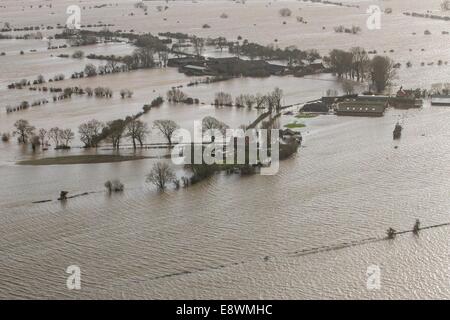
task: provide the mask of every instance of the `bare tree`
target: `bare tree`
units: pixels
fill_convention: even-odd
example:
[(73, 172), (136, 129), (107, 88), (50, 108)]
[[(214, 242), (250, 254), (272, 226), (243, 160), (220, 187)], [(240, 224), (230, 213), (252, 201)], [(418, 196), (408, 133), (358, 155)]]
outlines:
[(185, 101), (188, 97), (184, 92), (177, 88), (171, 88), (167, 93), (167, 100), (171, 102), (181, 102)]
[(35, 127), (30, 125), (28, 121), (26, 120), (21, 119), (21, 120), (16, 121), (14, 125), (15, 129), (12, 134), (19, 137), (18, 138), (19, 143), (26, 143), (30, 137), (34, 134), (35, 128)]
[(60, 132), (61, 139), (64, 147), (69, 147), (70, 144), (73, 139), (74, 139), (75, 135), (71, 129), (65, 129)]
[(353, 94), (355, 90), (353, 82), (349, 80), (344, 80), (342, 83), (342, 88), (345, 94), (349, 95)]
[(151, 171), (147, 176), (147, 177), (146, 181), (155, 185), (158, 189), (158, 190), (163, 191), (165, 190), (168, 183), (173, 182), (176, 178), (175, 174), (173, 172), (167, 163), (157, 162), (153, 167)]
[(79, 134), (80, 136), (80, 140), (84, 143), (86, 148), (95, 147), (97, 147), (99, 142), (99, 138), (103, 128), (104, 128), (104, 124), (101, 122), (95, 119), (93, 119), (86, 123), (80, 125), (78, 129)]
[(255, 104), (256, 104), (255, 108), (258, 109), (264, 109), (267, 103), (268, 99), (268, 97), (259, 93), (255, 96)]
[(48, 133), (48, 137), (55, 143), (55, 147), (56, 147), (60, 146), (61, 136), (61, 129), (58, 127), (54, 127), (50, 129)]
[(154, 128), (159, 130), (166, 138), (168, 141), (170, 147), (172, 144), (172, 140), (174, 132), (180, 127), (173, 121), (171, 120), (157, 120), (155, 121), (154, 122)]
[(446, 0), (442, 1), (441, 5), (441, 9), (444, 11), (449, 11), (450, 9), (450, 0)]
[(195, 54), (199, 57), (202, 56), (203, 53), (205, 48), (205, 41), (203, 38), (199, 38), (199, 37), (194, 36), (191, 38), (191, 42), (194, 48), (194, 50)]
[(47, 136), (48, 133), (46, 129), (41, 128), (38, 132), (38, 136), (43, 146), (44, 145), (46, 144), (46, 140)]
[(223, 92), (217, 92), (215, 95), (215, 96), (214, 104), (217, 106), (232, 106), (233, 102), (231, 94)]
[(141, 147), (143, 147), (143, 143), (146, 137), (149, 133), (151, 131), (149, 131), (147, 123), (145, 123), (139, 120), (135, 119), (132, 119), (127, 122), (126, 129), (127, 130), (126, 135), (128, 137), (132, 140), (133, 146), (135, 150), (136, 148), (136, 141), (138, 141), (139, 142)]
[(268, 100), (269, 111), (272, 112), (273, 112), (274, 109), (278, 112), (280, 109), (282, 105), (281, 104), (283, 97), (283, 91), (279, 88), (275, 88), (273, 92), (270, 94), (269, 94), (267, 98)]
[(354, 71), (356, 74), (357, 81), (363, 81), (365, 78), (369, 68), (370, 64), (370, 59), (367, 52), (362, 48), (360, 47), (355, 47), (351, 49), (351, 50), (353, 61), (353, 65)]
[(109, 72), (114, 73), (118, 71), (119, 69), (119, 63), (115, 60), (113, 59), (109, 59), (105, 67)]
[[(202, 129), (203, 131), (214, 130), (219, 130), (223, 136), (226, 134), (226, 130), (229, 129), (229, 126), (215, 118), (210, 116), (208, 116), (202, 119)], [(210, 140), (214, 141), (214, 136), (212, 136)]]

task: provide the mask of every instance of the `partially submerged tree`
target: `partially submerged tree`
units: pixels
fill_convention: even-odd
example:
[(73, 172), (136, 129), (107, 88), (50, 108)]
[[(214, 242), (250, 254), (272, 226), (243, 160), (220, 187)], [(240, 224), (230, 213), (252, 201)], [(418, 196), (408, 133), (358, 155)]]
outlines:
[(223, 92), (218, 92), (215, 94), (215, 98), (214, 103), (216, 106), (232, 106), (233, 104), (233, 102), (231, 94)]
[(115, 180), (109, 180), (104, 184), (109, 193), (118, 192), (123, 192), (124, 188), (124, 184), (119, 181), (121, 180), (117, 180), (117, 179)]
[(78, 130), (80, 137), (81, 142), (83, 142), (86, 148), (95, 147), (97, 147), (100, 139), (101, 133), (104, 127), (103, 123), (95, 119), (93, 119), (79, 126)]
[(139, 120), (135, 119), (130, 119), (127, 121), (126, 130), (126, 136), (130, 138), (132, 140), (133, 148), (136, 149), (136, 142), (140, 142), (139, 143), (142, 148), (146, 137), (150, 132), (147, 123), (145, 123)]
[(31, 137), (31, 144), (33, 151), (35, 151), (37, 147), (41, 145), (40, 137), (35, 135)]
[(174, 173), (167, 163), (159, 162), (153, 166), (153, 167), (151, 171), (147, 176), (147, 177), (146, 181), (155, 185), (158, 189), (158, 190), (163, 191), (165, 190), (168, 183), (173, 182), (176, 178), (175, 174)]
[(277, 113), (281, 108), (282, 107), (283, 91), (279, 88), (278, 87), (274, 89), (274, 91), (267, 96), (267, 101), (269, 109), (269, 112), (273, 112), (275, 110)]
[(84, 73), (87, 77), (92, 77), (97, 75), (97, 68), (92, 64), (88, 64), (85, 66)]
[(181, 102), (185, 101), (188, 97), (188, 95), (184, 93), (184, 92), (177, 88), (171, 88), (167, 93), (167, 100), (171, 102)]
[(3, 133), (1, 137), (2, 141), (6, 143), (7, 142), (9, 142), (10, 138), (10, 133)]
[(122, 99), (127, 98), (131, 98), (133, 95), (133, 91), (132, 91), (128, 89), (123, 89), (120, 91), (120, 95)]
[[(229, 129), (229, 126), (215, 118), (210, 116), (208, 116), (202, 119), (202, 129), (204, 132), (211, 130), (218, 130), (223, 136), (226, 134), (226, 130)], [(211, 136), (211, 141), (215, 140), (215, 136)]]
[(204, 39), (199, 37), (194, 36), (191, 38), (191, 42), (193, 46), (195, 54), (199, 57), (202, 56), (203, 53), (205, 48), (205, 41)]
[(38, 132), (38, 136), (40, 140), (42, 145), (45, 145), (46, 143), (47, 134), (48, 134), (47, 130), (43, 128), (40, 128)]
[(58, 127), (54, 127), (50, 129), (48, 133), (48, 137), (54, 142), (55, 146), (56, 147), (60, 146), (61, 136), (61, 132), (62, 130)]
[(179, 127), (174, 121), (170, 120), (157, 120), (155, 121), (154, 122), (154, 128), (159, 130), (164, 137), (168, 140), (169, 146), (173, 145), (172, 144), (172, 141), (173, 135), (175, 132)]
[(102, 134), (103, 136), (108, 137), (111, 141), (113, 145), (113, 148), (118, 149), (120, 148), (120, 144), (122, 137), (123, 139), (124, 132), (126, 125), (126, 121), (122, 119), (119, 119), (108, 122), (107, 126), (103, 129)]
[(15, 129), (12, 134), (19, 137), (18, 138), (19, 143), (26, 143), (30, 137), (34, 134), (35, 128), (34, 126), (31, 126), (27, 120), (19, 119), (21, 120), (16, 121), (14, 125)]
[(75, 51), (72, 55), (72, 58), (77, 59), (83, 59), (85, 55), (83, 51), (79, 50)]
[(395, 70), (393, 61), (389, 57), (385, 56), (375, 56), (372, 61), (371, 66), (371, 78), (372, 82), (376, 89), (377, 93), (381, 93), (389, 86), (396, 75), (396, 70)]
[(349, 80), (344, 80), (342, 83), (342, 89), (344, 93), (344, 94), (349, 95), (354, 94), (355, 90), (353, 82)]
[(283, 17), (290, 17), (292, 15), (292, 11), (288, 8), (283, 8), (279, 10), (279, 14)]
[(68, 147), (69, 147), (71, 142), (74, 138), (75, 136), (74, 132), (70, 129), (65, 129), (61, 131), (61, 137), (63, 145), (62, 146), (67, 148)]

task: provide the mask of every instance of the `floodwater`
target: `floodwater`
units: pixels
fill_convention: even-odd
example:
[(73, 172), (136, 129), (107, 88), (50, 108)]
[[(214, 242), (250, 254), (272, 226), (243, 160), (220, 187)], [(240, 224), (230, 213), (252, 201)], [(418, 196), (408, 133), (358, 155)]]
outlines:
[[(384, 117), (373, 119), (324, 115), (310, 119), (301, 119), (307, 126), (302, 129), (304, 144), (296, 156), (282, 162), (278, 175), (241, 177), (219, 174), (191, 188), (160, 194), (144, 180), (156, 159), (106, 164), (32, 167), (15, 165), (15, 161), (41, 156), (12, 142), (0, 144), (0, 298), (183, 298), (187, 299), (232, 298), (252, 299), (373, 298), (450, 298), (449, 226), (421, 231), (419, 238), (407, 233), (391, 241), (363, 241), (383, 238), (388, 227), (409, 231), (417, 218), (426, 226), (450, 223), (450, 108), (432, 107), (426, 102), (422, 110), (388, 110)], [(364, 27), (368, 2), (359, 2), (361, 9), (345, 8), (293, 1), (264, 2), (251, 0), (244, 5), (226, 1), (170, 2), (166, 13), (158, 13), (154, 7), (164, 2), (146, 2), (151, 9), (146, 17), (128, 1), (117, 1), (109, 8), (83, 10), (82, 23), (114, 23), (117, 29), (133, 29), (144, 32), (178, 31), (210, 36), (242, 37), (261, 43), (271, 43), (276, 37), (280, 46), (290, 45), (327, 51), (332, 48), (347, 48), (357, 45), (380, 51), (394, 49), (389, 55), (402, 62), (413, 61), (413, 69), (401, 68), (396, 84), (408, 86), (447, 82), (449, 66), (419, 66), (420, 62), (444, 60), (449, 56), (448, 38), (439, 32), (449, 27), (444, 22), (402, 16), (401, 11), (437, 10), (439, 1), (397, 1), (379, 2), (393, 7), (393, 15), (383, 16), (383, 27), (372, 35), (364, 28), (361, 35), (335, 35), (331, 30), (334, 25), (353, 23)], [(42, 74), (47, 77), (60, 73), (68, 75), (83, 68), (87, 61), (57, 58), (57, 54), (74, 52), (73, 48), (46, 51), (47, 42), (31, 40), (0, 40), (0, 51), (8, 54), (0, 59), (0, 106), (0, 132), (11, 131), (15, 120), (25, 118), (38, 128), (62, 127), (76, 129), (82, 123), (93, 118), (108, 121), (136, 113), (148, 102), (175, 86), (184, 86), (183, 91), (203, 102), (197, 106), (165, 104), (150, 111), (142, 119), (150, 124), (156, 119), (171, 119), (191, 130), (194, 121), (211, 114), (233, 127), (249, 123), (257, 117), (257, 110), (211, 107), (215, 92), (224, 91), (233, 94), (267, 92), (279, 86), (285, 92), (284, 104), (304, 102), (320, 97), (328, 90), (342, 87), (330, 74), (305, 78), (275, 77), (264, 79), (240, 79), (192, 87), (185, 86), (193, 80), (171, 68), (139, 71), (87, 79), (66, 80), (57, 86), (109, 86), (115, 93), (112, 100), (78, 97), (7, 115), (2, 106), (42, 97), (40, 93), (4, 88), (9, 83), (24, 78), (33, 79)], [(30, 8), (21, 1), (0, 1), (0, 24), (9, 20), (16, 26), (65, 24), (65, 9), (71, 1), (52, 1), (53, 8)], [(133, 51), (129, 44), (106, 44), (83, 49), (86, 53), (123, 54)], [(79, 265), (82, 273), (82, 291), (69, 291), (66, 287), (66, 267)], [(380, 267), (381, 281), (379, 290), (367, 289), (367, 268), (373, 265)], [(104, 192), (103, 183), (116, 177), (126, 185), (124, 193), (111, 196)], [(392, 142), (392, 129), (399, 119), (404, 123), (402, 140)], [(62, 189), (72, 194), (91, 193), (62, 203), (55, 200)], [(285, 26), (276, 11), (289, 6), (295, 13)], [(118, 93), (123, 87), (134, 90), (134, 98), (121, 100)], [(48, 151), (45, 155), (90, 153), (75, 147), (72, 151)], [(162, 142), (163, 138), (153, 131), (147, 142)], [(304, 16), (309, 24), (298, 26), (295, 15)], [(281, 125), (293, 122), (292, 116), (282, 116)], [(223, 11), (229, 15), (228, 20), (218, 18)], [(203, 23), (211, 24), (211, 29), (201, 29)], [(433, 35), (423, 36), (424, 29), (429, 29)], [(176, 168), (178, 176), (184, 174), (182, 168)], [(89, 1), (86, 7), (102, 3)], [(44, 203), (32, 203), (40, 200), (54, 200)]]

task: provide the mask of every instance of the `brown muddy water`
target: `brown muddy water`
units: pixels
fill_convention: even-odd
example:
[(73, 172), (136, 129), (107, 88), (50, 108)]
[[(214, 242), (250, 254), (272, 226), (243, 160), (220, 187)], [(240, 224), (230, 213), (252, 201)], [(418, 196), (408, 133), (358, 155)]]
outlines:
[[(374, 241), (384, 237), (386, 228), (409, 231), (417, 218), (426, 226), (450, 222), (450, 108), (432, 107), (426, 102), (423, 109), (404, 111), (389, 109), (381, 119), (323, 116), (301, 120), (304, 143), (297, 155), (283, 162), (277, 175), (241, 177), (219, 174), (191, 188), (159, 194), (144, 179), (156, 159), (106, 164), (54, 166), (17, 166), (16, 161), (43, 156), (18, 146), (14, 140), (0, 145), (0, 298), (137, 298), (201, 299), (220, 298), (258, 299), (368, 298), (450, 298), (449, 257), (449, 227), (423, 230), (418, 238), (408, 232), (392, 241)], [(228, 1), (171, 1), (167, 12), (157, 13), (156, 6), (164, 2), (146, 2), (150, 9), (148, 17), (133, 7), (133, 1), (113, 1), (113, 6), (100, 9), (88, 9), (101, 1), (79, 2), (83, 6), (82, 23), (114, 23), (116, 29), (132, 29), (142, 32), (179, 31), (205, 36), (243, 37), (261, 43), (271, 43), (278, 38), (278, 46), (296, 45), (300, 48), (318, 48), (322, 53), (334, 48), (349, 48), (356, 45), (386, 53), (403, 64), (410, 60), (414, 67), (400, 69), (396, 85), (430, 87), (433, 82), (448, 82), (449, 66), (436, 66), (437, 59), (449, 59), (448, 37), (440, 31), (449, 30), (449, 23), (403, 16), (402, 11), (438, 11), (439, 1), (403, 1), (376, 2), (383, 7), (393, 7), (393, 14), (384, 16), (382, 29), (374, 32), (365, 29), (357, 36), (333, 34), (332, 27), (341, 24), (365, 25), (367, 2), (357, 2), (362, 8), (344, 8), (294, 1), (249, 1), (244, 5)], [(215, 93), (222, 90), (233, 94), (267, 92), (279, 87), (285, 91), (285, 105), (319, 98), (329, 89), (340, 89), (341, 84), (329, 74), (305, 78), (275, 77), (264, 79), (240, 79), (193, 87), (185, 87), (192, 79), (172, 69), (145, 70), (90, 79), (66, 80), (60, 86), (109, 86), (116, 94), (109, 100), (79, 97), (7, 115), (3, 107), (43, 96), (39, 93), (5, 88), (8, 83), (25, 78), (32, 80), (38, 75), (70, 74), (83, 68), (88, 61), (56, 58), (59, 53), (73, 53), (73, 48), (46, 51), (46, 41), (30, 40), (0, 40), (0, 50), (7, 53), (0, 61), (0, 132), (11, 131), (15, 121), (23, 117), (39, 128), (66, 127), (75, 131), (79, 124), (93, 118), (106, 121), (136, 113), (147, 103), (174, 86), (184, 86), (183, 90), (203, 103), (197, 106), (165, 104), (150, 111), (142, 119), (150, 124), (157, 119), (173, 119), (184, 128), (191, 129), (194, 121), (211, 114), (233, 127), (250, 123), (259, 112), (233, 108), (216, 108), (210, 105)], [(72, 1), (51, 1), (53, 8), (35, 8), (50, 1), (33, 1), (33, 9), (24, 1), (1, 0), (0, 25), (9, 20), (15, 26), (65, 24), (65, 9)], [(129, 44), (108, 44), (82, 48), (86, 53), (125, 54), (134, 50)], [(82, 273), (82, 290), (70, 292), (66, 287), (66, 268), (70, 265), (79, 265)], [(378, 265), (381, 271), (380, 290), (367, 290), (367, 267)], [(104, 190), (103, 182), (117, 177), (126, 185), (123, 194), (109, 196)], [(47, 151), (45, 156), (110, 152), (106, 150), (83, 151), (77, 138), (71, 151)], [(55, 201), (60, 190), (69, 190), (70, 194), (91, 193), (62, 203)], [(402, 139), (392, 142), (392, 130), (399, 119), (405, 124)], [(134, 90), (133, 99), (123, 100), (117, 94), (123, 87)], [(292, 18), (281, 18), (276, 11), (288, 6), (295, 12)], [(147, 142), (162, 142), (163, 138), (153, 131)], [(294, 20), (297, 15), (305, 17), (309, 24), (300, 25)], [(292, 122), (294, 117), (282, 116), (280, 125)], [(224, 12), (230, 16), (226, 22), (218, 17)], [(422, 62), (435, 62), (433, 66), (419, 67)], [(211, 29), (201, 29), (203, 23), (211, 24)], [(433, 32), (429, 37), (423, 34), (425, 28)], [(183, 168), (175, 168), (180, 177)]]

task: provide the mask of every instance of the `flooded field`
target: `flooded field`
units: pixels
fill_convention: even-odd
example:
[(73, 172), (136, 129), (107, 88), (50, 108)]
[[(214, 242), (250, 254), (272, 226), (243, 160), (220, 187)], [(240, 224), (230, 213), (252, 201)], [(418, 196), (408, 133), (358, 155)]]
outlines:
[[(388, 109), (381, 118), (341, 117), (330, 114), (302, 120), (303, 145), (297, 154), (282, 162), (278, 175), (244, 177), (220, 173), (192, 187), (160, 193), (145, 180), (157, 158), (115, 163), (37, 166), (16, 165), (20, 160), (67, 155), (110, 154), (109, 146), (85, 151), (77, 135), (70, 150), (33, 151), (30, 146), (19, 145), (13, 137), (9, 143), (0, 142), (0, 298), (27, 299), (31, 298), (200, 299), (445, 299), (450, 297), (449, 252), (449, 226), (420, 231), (419, 237), (409, 233), (384, 241), (386, 231), (390, 226), (399, 231), (411, 230), (417, 218), (424, 227), (450, 223), (450, 107), (433, 107), (427, 99), (423, 108), (408, 110)], [(204, 37), (242, 38), (265, 45), (273, 43), (282, 48), (293, 44), (302, 49), (316, 48), (323, 54), (334, 48), (343, 49), (358, 46), (384, 53), (402, 64), (391, 90), (396, 91), (400, 86), (430, 88), (433, 83), (449, 82), (450, 66), (436, 62), (450, 60), (449, 36), (441, 33), (450, 30), (449, 22), (406, 16), (402, 12), (434, 12), (440, 15), (439, 1), (373, 1), (383, 8), (390, 7), (393, 12), (382, 16), (381, 30), (366, 29), (368, 1), (344, 1), (361, 7), (344, 7), (299, 1), (248, 1), (244, 4), (230, 1), (170, 1), (161, 13), (156, 6), (166, 6), (166, 1), (146, 1), (148, 14), (134, 7), (134, 1), (111, 1), (80, 1), (82, 25), (99, 23), (112, 24), (111, 30), (143, 32), (184, 32)], [(77, 132), (79, 125), (94, 118), (104, 122), (136, 114), (143, 106), (173, 87), (179, 87), (191, 97), (200, 99), (199, 105), (165, 103), (140, 117), (150, 128), (155, 120), (170, 119), (192, 132), (194, 122), (211, 115), (234, 128), (251, 123), (262, 111), (212, 105), (216, 92), (223, 91), (233, 95), (267, 93), (278, 87), (284, 91), (283, 105), (303, 103), (320, 98), (330, 89), (342, 91), (342, 82), (330, 74), (295, 77), (241, 78), (194, 86), (187, 84), (205, 77), (188, 77), (174, 68), (159, 68), (70, 80), (71, 73), (81, 71), (87, 63), (102, 64), (101, 60), (58, 58), (60, 54), (72, 54), (77, 48), (72, 47), (49, 50), (47, 40), (20, 40), (0, 39), (0, 58), (0, 133), (12, 131), (17, 120), (26, 119), (37, 128), (67, 127)], [(53, 95), (27, 89), (7, 90), (7, 84), (24, 79), (32, 80), (41, 74), (47, 78), (62, 73), (67, 78), (54, 86), (109, 87), (115, 93), (111, 99), (79, 96), (8, 114), (4, 107), (41, 98), (51, 99)], [(0, 0), (0, 27), (7, 21), (15, 27), (65, 24), (70, 1), (22, 1)], [(132, 44), (123, 42), (82, 46), (84, 53), (126, 55), (134, 51)], [(82, 269), (82, 291), (69, 291), (66, 286), (66, 267), (77, 264)], [(381, 286), (376, 291), (367, 288), (367, 267), (380, 266)], [(123, 193), (111, 195), (105, 192), (104, 181), (118, 178), (126, 185)], [(334, 33), (333, 26), (350, 24), (361, 26), (362, 32), (356, 35)], [(124, 149), (119, 152), (123, 155), (164, 156), (164, 151)], [(399, 119), (405, 125), (401, 141), (392, 141), (392, 130)], [(89, 193), (65, 202), (56, 201), (62, 189), (73, 195)], [(164, 138), (153, 129), (146, 143), (164, 143)], [(121, 99), (118, 92), (126, 87), (134, 91), (132, 99)], [(283, 115), (278, 122), (281, 127), (296, 120), (293, 115)], [(293, 11), (292, 17), (280, 17), (278, 10), (286, 6)], [(208, 48), (207, 56), (225, 56), (218, 50)], [(184, 174), (183, 167), (174, 167), (177, 177)], [(308, 23), (297, 23), (296, 16), (302, 16)], [(58, 30), (47, 30), (43, 35), (52, 36)], [(53, 40), (53, 45), (65, 44), (64, 40)], [(409, 60), (412, 68), (404, 67)], [(219, 18), (225, 12), (228, 19)]]

